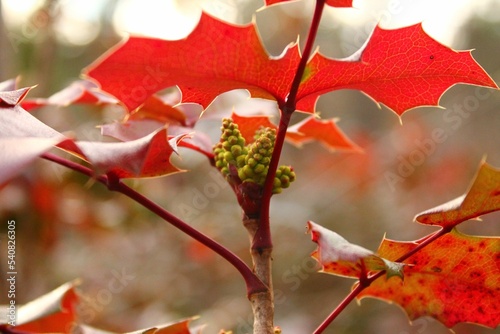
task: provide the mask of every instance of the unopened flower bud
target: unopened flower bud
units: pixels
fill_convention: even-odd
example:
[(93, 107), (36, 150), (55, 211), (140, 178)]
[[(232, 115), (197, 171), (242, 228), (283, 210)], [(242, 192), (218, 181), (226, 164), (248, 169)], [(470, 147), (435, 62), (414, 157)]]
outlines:
[(283, 175), (280, 177), (281, 185), (284, 188), (288, 188), (290, 184), (290, 180), (288, 176), (287, 175)]
[(235, 160), (234, 157), (231, 152), (225, 152), (224, 155), (224, 159), (225, 159), (227, 163), (229, 163)]
[(245, 155), (243, 154), (239, 156), (236, 159), (236, 163), (237, 167), (241, 168), (242, 167), (245, 165)]
[(243, 172), (244, 172), (246, 176), (251, 177), (255, 176), (254, 175), (254, 172), (252, 168), (248, 165), (245, 165), (243, 168)]
[(253, 168), (255, 169), (253, 169), (256, 174), (262, 174), (265, 170), (266, 168), (267, 167), (262, 164), (258, 164)]
[(242, 151), (242, 147), (239, 145), (235, 145), (231, 147), (231, 152), (234, 157), (237, 157), (241, 155), (243, 150)]
[(252, 167), (252, 168), (256, 166), (257, 162), (254, 158), (247, 158), (246, 160), (246, 164), (251, 167)]

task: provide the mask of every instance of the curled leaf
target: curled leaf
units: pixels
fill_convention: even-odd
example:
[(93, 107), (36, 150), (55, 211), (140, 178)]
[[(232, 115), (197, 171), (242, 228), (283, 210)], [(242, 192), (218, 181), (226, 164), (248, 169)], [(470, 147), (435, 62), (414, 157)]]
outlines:
[[(498, 302), (498, 298), (500, 291), (500, 237), (493, 238), (469, 236), (454, 229), (428, 245), (404, 261), (408, 265), (405, 270), (405, 277), (404, 284), (399, 280), (375, 280), (371, 285), (361, 292), (358, 298), (372, 297), (399, 304), (406, 312), (411, 321), (423, 316), (432, 316), (450, 328), (461, 322), (471, 322), (494, 328), (500, 324), (500, 306)], [(416, 247), (426, 239), (410, 242), (403, 242), (384, 239), (378, 250), (379, 254), (390, 260), (396, 260)]]
[(362, 151), (356, 144), (355, 144), (337, 127), (335, 119), (324, 120), (318, 119), (313, 115), (290, 127), (287, 133), (286, 139), (290, 142), (300, 147), (305, 143), (312, 141), (317, 141), (324, 145), (327, 149), (332, 150)]
[(14, 333), (68, 333), (70, 329), (74, 326), (77, 316), (76, 308), (78, 301), (78, 297), (75, 288), (78, 282), (69, 282), (46, 294), (24, 305), (17, 307), (15, 314), (17, 315), (16, 326), (12, 328)]
[(25, 90), (18, 90), (10, 94), (0, 91), (0, 98), (16, 96), (11, 101), (17, 104), (13, 105), (0, 106), (0, 171), (0, 183), (4, 182), (14, 176), (35, 159), (54, 146), (62, 149), (78, 157), (91, 163), (98, 175), (105, 174), (112, 174), (119, 178), (148, 177), (164, 175), (181, 171), (170, 162), (171, 155), (177, 152), (177, 145), (188, 136), (181, 133), (175, 136), (169, 136), (164, 128), (143, 137), (129, 141), (116, 143), (77, 141), (64, 135), (38, 120), (19, 105)]
[(12, 84), (16, 85), (14, 81), (6, 81), (8, 82), (3, 82), (1, 86), (7, 90), (0, 90), (0, 107), (12, 107), (17, 105), (21, 103), (24, 98), (33, 87), (29, 87), (18, 89), (13, 89)]
[(311, 232), (312, 240), (318, 244), (318, 249), (312, 253), (312, 257), (316, 259), (322, 266), (322, 272), (328, 273), (336, 275), (361, 279), (366, 277), (368, 272), (385, 270), (388, 278), (395, 276), (403, 278), (403, 264), (390, 261), (375, 254), (373, 252), (358, 245), (350, 243), (338, 234), (319, 225), (313, 222), (309, 221), (307, 226), (309, 231)]
[(500, 210), (500, 170), (496, 169), (484, 162), (483, 161), (472, 184), (466, 194), (459, 197), (449, 202), (418, 214), (414, 219), (422, 224), (431, 225), (437, 225), (446, 228), (451, 228), (467, 220), (476, 218), (487, 213)]
[(22, 103), (23, 109), (30, 111), (36, 108), (50, 105), (55, 106), (63, 107), (71, 104), (75, 104), (79, 103), (101, 105), (106, 104), (119, 104), (118, 100), (99, 90), (96, 84), (90, 81), (84, 80), (80, 80), (70, 84), (69, 86), (54, 94), (47, 98), (25, 99)]

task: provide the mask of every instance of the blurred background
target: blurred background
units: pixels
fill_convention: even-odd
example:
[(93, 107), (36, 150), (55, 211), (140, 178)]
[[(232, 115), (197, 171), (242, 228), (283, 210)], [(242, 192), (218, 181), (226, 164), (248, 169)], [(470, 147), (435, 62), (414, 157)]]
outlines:
[[(299, 148), (286, 144), (281, 163), (294, 165), (298, 178), (291, 188), (272, 200), (272, 218), (274, 241), (274, 282), (276, 290), (276, 323), (287, 333), (311, 333), (349, 292), (352, 280), (316, 273), (318, 266), (308, 255), (316, 248), (304, 231), (308, 219), (339, 233), (350, 241), (375, 251), (384, 235), (395, 240), (415, 240), (433, 231), (412, 221), (415, 214), (464, 194), (482, 159), (500, 168), (500, 92), (459, 84), (448, 90), (439, 102), (443, 108), (429, 107), (409, 111), (400, 119), (383, 105), (380, 110), (368, 97), (357, 91), (338, 91), (324, 95), (316, 106), (323, 118), (339, 117), (338, 125), (365, 153), (331, 152), (315, 142)], [(223, 328), (238, 334), (251, 332), (252, 316), (244, 285), (236, 271), (219, 257), (120, 194), (115, 194), (75, 173), (46, 161), (39, 161), (0, 189), (0, 221), (17, 220), (18, 303), (25, 303), (75, 278), (81, 278), (82, 305), (80, 310), (83, 321), (97, 327), (118, 332), (130, 331), (200, 314), (194, 324), (207, 324), (204, 333), (216, 333)], [(169, 39), (183, 38), (194, 28), (202, 9), (222, 19), (239, 25), (255, 21), (264, 44), (271, 55), (278, 56), (290, 42), (304, 42), (314, 3), (302, 0), (262, 9), (263, 1), (247, 0), (178, 1), (134, 0), (0, 0), (0, 82), (19, 76), (20, 86), (39, 85), (30, 92), (30, 97), (47, 97), (78, 79), (82, 69), (130, 33)], [(500, 0), (423, 1), (388, 0), (384, 1), (355, 1), (355, 9), (326, 8), (316, 43), (324, 55), (337, 58), (346, 57), (361, 47), (377, 22), (385, 28), (396, 28), (423, 21), (425, 30), (435, 39), (457, 50), (475, 49), (472, 54), (498, 84), (500, 80)], [(247, 235), (240, 221), (241, 212), (230, 189), (201, 156), (182, 149), (179, 164), (190, 171), (162, 178), (126, 181), (136, 189), (206, 233), (249, 261)], [(400, 307), (367, 298), (358, 305), (352, 303), (325, 333), (367, 334), (450, 333), (444, 326), (427, 317), (410, 324)], [(121, 120), (124, 114), (118, 107), (77, 106), (65, 107), (44, 107), (32, 113), (58, 131), (74, 131), (80, 140), (102, 140), (97, 125)], [(478, 235), (500, 235), (499, 213), (486, 215), (481, 222), (466, 222), (459, 227), (462, 232)], [(500, 332), (462, 323), (454, 328), (456, 334)], [(119, 292), (105, 293), (117, 275), (128, 275)], [(207, 129), (216, 142), (219, 123), (208, 121), (199, 129)], [(446, 133), (444, 142), (434, 142), (432, 132), (437, 130)], [(0, 238), (6, 241), (6, 227), (2, 228)], [(7, 259), (1, 258), (4, 273)], [(0, 304), (7, 302), (2, 292)]]

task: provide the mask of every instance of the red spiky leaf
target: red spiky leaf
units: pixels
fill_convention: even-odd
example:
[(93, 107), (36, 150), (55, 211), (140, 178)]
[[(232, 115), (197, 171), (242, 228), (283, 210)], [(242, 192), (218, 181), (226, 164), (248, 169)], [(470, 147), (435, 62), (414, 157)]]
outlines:
[(493, 211), (500, 211), (500, 170), (497, 169), (483, 162), (470, 188), (466, 194), (446, 203), (416, 215), (415, 220), (423, 224), (441, 226), (445, 228), (451, 228), (467, 220), (476, 218)]
[[(186, 39), (171, 41), (147, 38), (131, 37), (111, 50), (87, 69), (84, 74), (98, 81), (103, 89), (120, 99), (129, 110), (134, 110), (143, 104), (149, 96), (162, 89), (176, 85), (181, 89), (183, 101), (199, 103), (205, 108), (218, 94), (235, 89), (247, 89), (253, 97), (274, 99), (283, 107), (300, 58), (297, 44), (288, 46), (282, 55), (276, 58), (270, 57), (262, 46), (254, 24), (239, 26), (228, 24), (203, 13), (197, 26)], [(493, 87), (497, 86), (472, 57), (470, 51), (455, 51), (437, 42), (427, 35), (421, 24), (394, 30), (387, 30), (377, 27), (364, 47), (351, 57), (339, 60), (330, 59), (316, 52), (307, 65), (297, 97), (297, 109), (312, 113), (319, 95), (338, 89), (358, 89), (369, 95), (376, 101), (384, 104), (400, 115), (409, 109), (424, 105), (437, 105), (440, 97), (448, 88), (457, 83), (465, 83)]]
[(145, 177), (164, 175), (181, 171), (170, 162), (171, 155), (176, 152), (177, 144), (185, 138), (187, 134), (180, 134), (174, 137), (168, 135), (165, 128), (138, 139), (120, 143), (93, 142), (77, 141), (62, 134), (32, 116), (19, 105), (29, 89), (25, 88), (16, 91), (0, 92), (0, 158), (0, 183), (4, 182), (20, 172), (23, 168), (52, 147), (56, 146), (91, 163), (95, 169), (97, 174), (112, 174), (118, 178)]
[[(403, 262), (410, 265), (404, 268), (405, 281), (379, 279), (374, 281), (370, 286), (360, 293), (358, 298), (373, 297), (396, 303), (406, 311), (411, 321), (422, 316), (432, 316), (450, 328), (460, 322), (471, 322), (494, 328), (500, 324), (500, 305), (497, 300), (500, 293), (500, 238), (477, 237), (463, 234), (454, 229), (449, 233), (444, 235)], [(384, 239), (378, 251), (379, 255), (391, 260), (395, 260), (418, 246), (423, 240), (412, 242), (401, 242)]]
[(355, 144), (337, 127), (335, 119), (325, 120), (318, 119), (313, 115), (289, 128), (287, 134), (287, 140), (292, 143), (298, 146), (301, 146), (306, 143), (312, 141), (316, 141), (321, 143), (327, 148), (331, 150), (344, 150), (361, 151), (361, 149)]
[(7, 329), (7, 333), (69, 333), (76, 323), (77, 317), (76, 307), (79, 299), (75, 290), (76, 282), (71, 282), (65, 284), (54, 290), (24, 305), (17, 305), (16, 311), (17, 319), (14, 319), (16, 326), (9, 326), (9, 324), (0, 324), (0, 331), (4, 332), (2, 328)]

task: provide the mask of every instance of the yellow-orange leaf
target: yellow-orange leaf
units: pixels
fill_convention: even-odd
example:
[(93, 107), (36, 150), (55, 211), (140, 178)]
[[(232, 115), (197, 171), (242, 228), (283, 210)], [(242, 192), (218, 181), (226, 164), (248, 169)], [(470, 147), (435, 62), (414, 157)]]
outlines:
[[(409, 318), (413, 320), (423, 316), (432, 316), (450, 328), (460, 322), (472, 322), (494, 328), (500, 324), (500, 238), (489, 238), (466, 235), (454, 229), (404, 261), (407, 265), (404, 269), (405, 281), (377, 279), (367, 288), (361, 292), (358, 298), (373, 297), (399, 304), (407, 313)], [(414, 242), (401, 242), (384, 239), (378, 251), (379, 255), (391, 260), (395, 260), (415, 248), (425, 239)]]
[(500, 171), (483, 162), (470, 188), (466, 194), (444, 204), (423, 212), (416, 216), (415, 220), (423, 224), (441, 226), (445, 228), (451, 228), (459, 224), (464, 221), (475, 218), (490, 212), (500, 210)]

